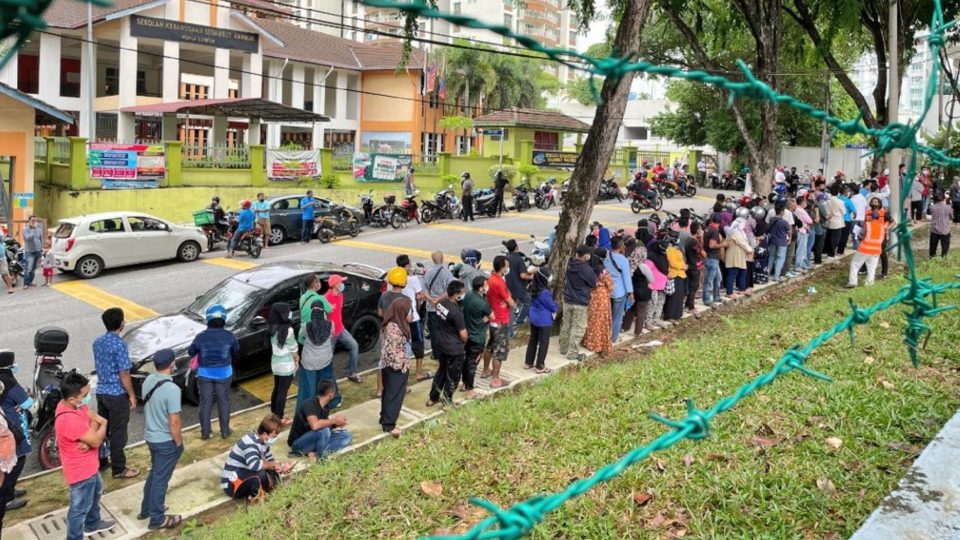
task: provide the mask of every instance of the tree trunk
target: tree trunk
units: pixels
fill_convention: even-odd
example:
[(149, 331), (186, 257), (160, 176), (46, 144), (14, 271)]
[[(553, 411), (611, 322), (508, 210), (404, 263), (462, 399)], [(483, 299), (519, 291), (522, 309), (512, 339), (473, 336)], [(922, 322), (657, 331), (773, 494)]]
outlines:
[[(572, 174), (557, 226), (557, 232), (550, 256), (549, 268), (554, 278), (553, 290), (556, 297), (560, 297), (563, 289), (567, 262), (584, 237), (602, 177), (610, 162), (626, 107), (629, 91), (635, 75), (631, 72), (618, 79), (610, 77), (605, 78), (600, 94), (602, 102), (597, 106), (595, 117)], [(614, 50), (616, 55), (634, 57), (639, 51), (641, 35), (652, 0), (626, 0), (614, 41)]]
[[(752, 3), (750, 12), (744, 12), (745, 16), (750, 17), (752, 13), (757, 23), (758, 30), (756, 39), (757, 59), (757, 69), (760, 73), (760, 79), (774, 90), (778, 89), (778, 74), (780, 70), (780, 59), (783, 21), (782, 17), (781, 0), (757, 0)], [(755, 166), (755, 176), (753, 182), (753, 191), (763, 197), (772, 191), (775, 165), (778, 165), (780, 146), (778, 138), (779, 116), (779, 104), (769, 101), (765, 101), (761, 103), (762, 120), (758, 154)]]

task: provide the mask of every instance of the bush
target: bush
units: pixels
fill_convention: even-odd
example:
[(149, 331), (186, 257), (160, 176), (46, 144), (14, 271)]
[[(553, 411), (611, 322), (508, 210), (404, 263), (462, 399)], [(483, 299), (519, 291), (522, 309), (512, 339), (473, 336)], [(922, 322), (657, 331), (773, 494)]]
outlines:
[(530, 184), (537, 180), (540, 170), (537, 166), (529, 164), (523, 164), (519, 166), (518, 171), (521, 176), (526, 184)]
[(319, 184), (324, 188), (329, 189), (334, 189), (338, 187), (340, 183), (338, 175), (334, 174), (323, 175), (319, 180)]
[(491, 179), (495, 179), (497, 172), (502, 170), (508, 181), (512, 183), (517, 174), (517, 168), (511, 165), (494, 165), (488, 168), (488, 174)]
[(452, 185), (455, 190), (459, 187), (460, 179), (459, 175), (449, 174), (444, 174), (441, 178), (441, 189), (444, 189), (444, 186)]

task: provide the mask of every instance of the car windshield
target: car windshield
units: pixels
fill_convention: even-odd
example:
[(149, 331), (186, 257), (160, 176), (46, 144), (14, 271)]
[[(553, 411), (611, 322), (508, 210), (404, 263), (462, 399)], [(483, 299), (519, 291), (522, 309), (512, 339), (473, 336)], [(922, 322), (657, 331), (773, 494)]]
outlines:
[(222, 305), (227, 313), (227, 322), (229, 326), (237, 321), (237, 317), (242, 317), (257, 300), (261, 289), (235, 279), (229, 279), (201, 296), (187, 308), (187, 312), (200, 320), (204, 320), (206, 312), (209, 308), (215, 305)]

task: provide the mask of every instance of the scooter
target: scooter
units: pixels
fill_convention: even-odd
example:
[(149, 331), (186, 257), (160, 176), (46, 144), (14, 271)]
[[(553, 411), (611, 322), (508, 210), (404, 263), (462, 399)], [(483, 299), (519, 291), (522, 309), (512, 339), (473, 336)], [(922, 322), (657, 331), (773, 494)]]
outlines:
[(336, 219), (330, 216), (326, 216), (318, 218), (315, 223), (315, 234), (322, 243), (328, 243), (339, 236), (346, 236), (355, 237), (359, 235), (360, 228), (351, 211), (341, 207), (337, 213)]
[(532, 240), (533, 248), (530, 255), (527, 259), (531, 265), (539, 267), (547, 264), (549, 260), (550, 249), (546, 241), (547, 240), (537, 240), (535, 235), (531, 234), (530, 236)]
[(419, 224), (420, 222), (418, 210), (418, 205), (415, 198), (419, 192), (418, 190), (411, 195), (404, 198), (399, 207), (396, 207), (392, 213), (390, 220), (390, 225), (395, 229), (405, 226), (411, 221), (415, 221)]
[(391, 224), (396, 207), (396, 195), (392, 194), (385, 194), (383, 200), (384, 200), (384, 204), (371, 210), (371, 216), (369, 224), (384, 228)]
[(25, 255), (19, 243), (12, 236), (4, 236), (3, 239), (4, 254), (8, 264), (9, 273), (15, 285), (19, 279), (23, 278), (25, 271)]
[[(258, 225), (251, 230), (243, 232), (236, 243), (235, 250), (245, 251), (253, 258), (259, 258), (261, 254), (264, 245), (263, 234)], [(235, 231), (235, 227), (232, 227), (230, 232)]]
[(361, 207), (363, 211), (363, 224), (371, 224), (372, 220), (372, 215), (374, 206), (373, 201), (373, 191), (371, 190), (366, 193), (361, 194)]
[(566, 197), (569, 187), (570, 179), (564, 181), (559, 192), (557, 199), (557, 204), (562, 205)]
[(556, 179), (552, 177), (545, 182), (541, 184), (535, 192), (535, 205), (542, 210), (546, 210), (553, 206), (556, 202), (555, 197), (555, 189)]
[[(76, 370), (64, 371), (61, 358), (69, 342), (69, 335), (65, 330), (55, 327), (46, 327), (38, 330), (34, 337), (35, 359), (32, 392), (35, 407), (28, 413), (30, 429), (35, 439), (39, 441), (37, 452), (39, 466), (46, 471), (61, 466), (60, 453), (54, 428), (57, 406), (61, 400), (60, 383), (67, 374), (76, 372)], [(90, 393), (95, 395), (96, 371), (90, 373)]]
[(608, 179), (603, 179), (599, 187), (597, 199), (599, 201), (616, 199), (621, 203), (623, 199), (623, 195), (617, 183), (612, 177)]
[(529, 198), (529, 190), (527, 186), (523, 185), (519, 185), (513, 189), (513, 200), (514, 208), (518, 213), (525, 209), (531, 209), (532, 207)]
[(715, 186), (715, 189), (743, 191), (745, 188), (745, 177), (728, 170), (724, 172), (720, 179), (719, 186)]
[(650, 189), (653, 194), (652, 199), (641, 195), (639, 192), (630, 189), (627, 194), (631, 200), (631, 210), (636, 214), (640, 213), (642, 210), (646, 209), (661, 210), (663, 205), (663, 200), (659, 193), (656, 189)]
[(672, 198), (675, 196), (685, 196), (692, 197), (696, 195), (697, 190), (695, 185), (684, 176), (685, 186), (681, 186), (679, 182), (674, 180), (670, 180), (663, 175), (656, 177), (657, 190), (666, 198)]
[(455, 195), (451, 184), (447, 189), (439, 191), (432, 200), (424, 199), (421, 204), (420, 213), (420, 218), (423, 223), (429, 223), (435, 219), (443, 219), (447, 218), (451, 219), (459, 215), (460, 207), (459, 199)]

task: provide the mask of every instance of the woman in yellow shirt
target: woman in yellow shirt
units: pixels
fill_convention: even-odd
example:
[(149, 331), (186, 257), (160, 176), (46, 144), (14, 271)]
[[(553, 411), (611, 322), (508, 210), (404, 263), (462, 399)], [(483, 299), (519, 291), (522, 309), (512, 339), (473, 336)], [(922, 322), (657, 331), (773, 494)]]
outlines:
[(673, 285), (673, 292), (667, 296), (664, 308), (664, 320), (681, 320), (686, 294), (686, 275), (687, 266), (683, 252), (678, 246), (679, 238), (679, 231), (668, 231), (669, 244), (666, 251), (666, 256), (668, 263), (668, 271), (667, 276)]

